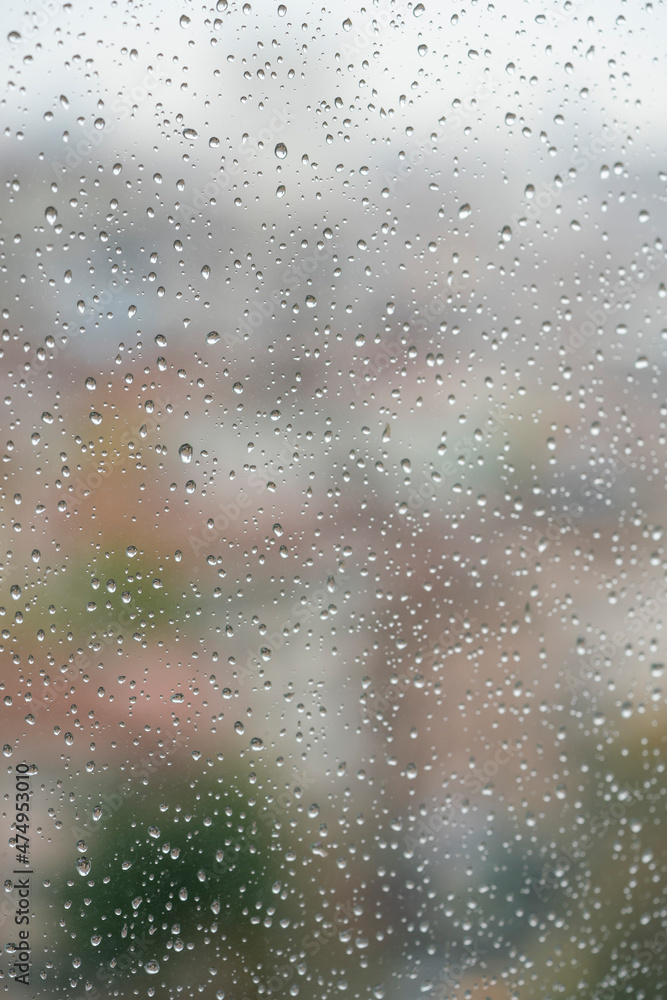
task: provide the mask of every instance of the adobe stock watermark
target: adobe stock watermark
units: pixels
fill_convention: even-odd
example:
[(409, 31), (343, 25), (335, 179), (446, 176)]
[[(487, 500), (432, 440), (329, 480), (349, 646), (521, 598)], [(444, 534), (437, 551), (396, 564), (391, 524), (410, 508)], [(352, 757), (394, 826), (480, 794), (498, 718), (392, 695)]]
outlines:
[(9, 40), (17, 45), (30, 40), (55, 17), (67, 8), (71, 8), (71, 4), (58, 3), (54, 0), (41, 0), (31, 14), (25, 13), (18, 31), (9, 32)]
[(389, 197), (391, 191), (410, 177), (415, 167), (431, 158), (439, 152), (438, 146), (455, 126), (465, 123), (478, 108), (482, 104), (503, 91), (504, 85), (488, 74), (472, 93), (463, 100), (456, 100), (453, 105), (453, 110), (438, 120), (438, 127), (429, 137), (432, 146), (428, 150), (423, 146), (416, 147), (407, 153), (403, 151), (399, 154), (399, 166), (397, 171), (384, 170), (385, 187), (381, 191), (383, 197)]
[[(354, 390), (357, 395), (368, 388), (369, 384), (376, 380), (381, 373), (391, 368), (404, 354), (404, 344), (398, 340), (381, 345), (373, 356), (363, 360), (363, 371), (353, 384)], [(411, 324), (411, 329), (428, 331), (431, 324), (440, 323), (447, 308), (447, 301), (438, 296), (424, 307), (414, 324)]]
[(563, 682), (573, 696), (583, 687), (593, 680), (601, 667), (608, 667), (617, 653), (621, 651), (632, 635), (655, 621), (667, 603), (667, 586), (659, 584), (651, 596), (644, 601), (641, 607), (633, 611), (633, 616), (623, 629), (618, 629), (609, 637), (591, 649), (580, 648), (583, 661), (575, 675), (570, 669), (566, 670)]
[(545, 181), (541, 183), (538, 190), (531, 193), (526, 209), (522, 212), (514, 212), (510, 220), (510, 227), (514, 229), (525, 226), (531, 221), (537, 220), (559, 197), (566, 186), (573, 183), (577, 176), (585, 172), (595, 163), (599, 161), (602, 154), (609, 152), (609, 143), (611, 139), (627, 136), (627, 129), (617, 123), (604, 126), (604, 132), (593, 137), (588, 145), (581, 150), (572, 152), (569, 159), (569, 165), (576, 170), (575, 176), (559, 184)]
[[(304, 956), (312, 958), (334, 938), (338, 937), (342, 929), (348, 927), (355, 917), (361, 914), (361, 908), (356, 906), (353, 899), (349, 899), (345, 903), (336, 905), (330, 921), (322, 921), (318, 926), (317, 930), (304, 936), (290, 961), (275, 969), (269, 979), (259, 985), (261, 995), (275, 995), (283, 991), (297, 973), (297, 967), (304, 962)], [(242, 1000), (256, 1000), (246, 994)]]
[[(461, 813), (467, 800), (467, 795), (460, 790), (452, 794), (443, 810), (434, 812), (427, 817), (422, 817), (417, 827), (404, 837), (404, 851), (406, 857), (411, 857), (418, 846), (429, 841), (457, 815)], [(464, 777), (463, 786), (473, 795), (478, 795), (499, 772), (501, 768), (521, 753), (521, 746), (512, 747), (507, 740), (497, 740), (495, 752), (481, 764), (477, 765)]]
[[(196, 556), (203, 551), (210, 551), (211, 544), (217, 540), (224, 537), (224, 533), (238, 518), (246, 510), (252, 506), (252, 497), (248, 490), (252, 490), (257, 495), (264, 491), (271, 480), (271, 475), (265, 471), (260, 471), (254, 468), (248, 478), (247, 486), (239, 488), (231, 499), (220, 504), (215, 515), (207, 519), (206, 525), (202, 527), (198, 536), (193, 536), (191, 531), (188, 541), (191, 549)], [(276, 454), (271, 458), (276, 466), (292, 461), (297, 449), (289, 444), (283, 444)]]
[(319, 615), (334, 613), (334, 609), (330, 602), (331, 595), (335, 592), (335, 579), (331, 576), (326, 585), (314, 591), (305, 601), (301, 600), (295, 602), (292, 606), (290, 616), (284, 620), (282, 628), (276, 630), (266, 634), (262, 644), (247, 653), (245, 665), (238, 667), (235, 663), (230, 665), (235, 666), (235, 675), (238, 680), (244, 680), (248, 679), (257, 680), (257, 666), (286, 644), (289, 634), (287, 627), (289, 621), (295, 619), (300, 626), (306, 625), (319, 611)]
[(625, 816), (627, 809), (626, 802), (636, 801), (641, 802), (645, 800), (653, 801), (654, 795), (648, 795), (641, 789), (627, 787), (619, 791), (619, 800), (613, 803), (595, 816), (587, 832), (583, 834), (579, 847), (572, 850), (565, 848), (560, 848), (560, 855), (556, 860), (545, 865), (539, 878), (535, 877), (530, 881), (528, 892), (532, 889), (541, 902), (549, 891), (562, 885), (570, 868), (574, 868), (583, 860), (583, 856), (598, 842), (600, 838), (609, 828), (614, 821), (618, 821)]
[(628, 980), (642, 970), (641, 966), (654, 967), (657, 959), (664, 957), (667, 944), (667, 931), (661, 929), (653, 938), (639, 944), (639, 952), (635, 948), (617, 976), (613, 976), (613, 980), (606, 985), (605, 980), (612, 978), (611, 976), (606, 977), (602, 984), (596, 987), (589, 1000), (615, 1000), (621, 990), (624, 996), (628, 996), (627, 985)]
[(364, 53), (369, 46), (377, 42), (381, 31), (391, 24), (393, 19), (391, 14), (387, 11), (381, 11), (361, 28), (357, 23), (356, 15), (354, 21), (348, 17), (342, 24), (344, 32), (343, 41), (340, 51), (337, 55), (349, 59)]
[[(474, 453), (480, 450), (481, 440), (472, 433), (464, 436), (452, 445), (452, 451), (457, 451), (457, 460), (447, 459), (432, 470), (430, 479), (426, 480), (417, 488), (411, 488), (407, 501), (399, 502), (398, 511), (402, 515), (419, 511), (425, 503), (433, 500), (437, 492), (436, 488), (446, 481), (460, 475), (462, 462), (470, 461)], [(486, 433), (490, 435), (507, 426), (508, 419), (506, 414), (499, 407), (490, 413), (485, 422)]]
[[(93, 293), (91, 299), (86, 300), (82, 299), (77, 301), (77, 309), (86, 319), (92, 319), (97, 316), (101, 316), (101, 310), (110, 304), (114, 298), (128, 291), (129, 286), (120, 283), (112, 278), (103, 289)], [(126, 261), (122, 261), (122, 266), (126, 267)]]
[[(153, 408), (142, 421), (123, 433), (120, 438), (120, 446), (127, 446), (136, 445), (137, 440), (141, 441), (153, 434), (161, 428), (153, 414), (157, 411), (166, 412), (167, 403), (158, 397), (152, 400)], [(104, 467), (83, 477), (79, 476), (70, 486), (70, 490), (78, 500), (83, 500), (89, 497), (102, 486), (107, 486), (118, 467), (117, 463), (108, 467)]]
[(75, 146), (69, 149), (63, 160), (52, 159), (52, 167), (57, 179), (61, 178), (62, 174), (77, 168), (86, 162), (93, 150), (97, 148), (115, 131), (119, 124), (131, 116), (134, 110), (149, 97), (152, 96), (152, 88), (159, 84), (159, 80), (151, 67), (140, 84), (124, 92), (122, 97), (116, 95), (108, 106), (97, 116), (96, 121), (102, 123), (99, 127), (95, 125), (82, 127), (82, 137), (77, 140)]
[[(569, 338), (562, 349), (568, 354), (575, 353), (581, 349), (587, 340), (603, 332), (603, 325), (606, 318), (606, 312), (602, 308), (586, 311), (587, 319), (577, 328), (570, 328)], [(636, 292), (644, 282), (648, 280), (651, 274), (664, 268), (666, 263), (664, 258), (660, 260), (652, 257), (647, 257), (645, 263), (648, 273), (641, 275), (637, 274), (627, 278), (622, 278), (614, 284), (607, 294), (612, 302), (616, 297), (629, 292)]]
[[(333, 244), (320, 241), (315, 252), (303, 258), (285, 270), (282, 276), (284, 286), (275, 288), (267, 294), (258, 295), (250, 309), (246, 309), (235, 331), (224, 336), (225, 343), (229, 346), (238, 346), (254, 334), (274, 315), (275, 311), (285, 300), (288, 293), (292, 293), (302, 285), (321, 265), (335, 254)], [(208, 337), (214, 336), (213, 343), (220, 339), (215, 330)]]
[(211, 199), (216, 198), (228, 189), (232, 181), (240, 177), (247, 172), (253, 159), (267, 146), (274, 144), (289, 123), (289, 108), (286, 106), (273, 113), (267, 126), (263, 128), (254, 136), (242, 143), (237, 155), (230, 164), (209, 173), (209, 179), (194, 196), (191, 203), (179, 202), (176, 207), (176, 211), (192, 215), (203, 210), (211, 203)]
[[(429, 997), (429, 1000), (448, 1000), (458, 988), (466, 970), (475, 967), (486, 952), (478, 946), (466, 946), (458, 959), (448, 964), (441, 975), (435, 982), (427, 981), (422, 984), (422, 992)], [(412, 968), (412, 973), (409, 978), (418, 979), (422, 974), (421, 966), (417, 965)]]

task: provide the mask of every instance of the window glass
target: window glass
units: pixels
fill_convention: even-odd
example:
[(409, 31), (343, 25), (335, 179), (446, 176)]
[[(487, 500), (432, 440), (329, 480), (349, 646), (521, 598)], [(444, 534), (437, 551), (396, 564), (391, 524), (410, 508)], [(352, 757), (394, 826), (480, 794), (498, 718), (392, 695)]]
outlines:
[(658, 998), (667, 990), (664, 876), (665, 622), (665, 217), (664, 4), (549, 0), (506, 3), (386, 0), (323, 5), (300, 1), (8, 3), (3, 6), (2, 205), (0, 210), (2, 431), (0, 610), (3, 772), (2, 991), (18, 997), (387, 998)]

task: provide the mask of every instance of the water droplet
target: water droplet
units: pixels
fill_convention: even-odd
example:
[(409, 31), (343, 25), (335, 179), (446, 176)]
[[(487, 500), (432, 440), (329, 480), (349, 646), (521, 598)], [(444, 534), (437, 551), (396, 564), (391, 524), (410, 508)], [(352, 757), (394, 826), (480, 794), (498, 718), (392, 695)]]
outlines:
[(149, 974), (156, 974), (159, 972), (160, 968), (158, 961), (153, 959), (147, 961), (144, 965), (145, 971)]
[(160, 836), (160, 829), (155, 826), (150, 826), (148, 829), (149, 836), (154, 839), (158, 839)]
[(242, 393), (244, 388), (242, 382), (238, 381), (233, 384), (233, 390), (236, 394), (240, 394)]
[(90, 873), (91, 869), (91, 863), (88, 858), (82, 857), (77, 860), (75, 866), (77, 870), (80, 875), (85, 877)]
[(188, 139), (192, 139), (197, 138), (198, 134), (195, 129), (190, 128), (186, 128), (183, 132), (184, 138)]
[(282, 142), (278, 142), (275, 147), (274, 152), (277, 158), (282, 159), (287, 156), (287, 146)]
[(58, 217), (57, 210), (52, 206), (48, 206), (45, 211), (45, 219), (50, 225), (54, 225), (56, 222)]
[(234, 724), (234, 728), (237, 733), (241, 735), (245, 732), (245, 728), (243, 723), (239, 721), (238, 721)]
[(3, 753), (5, 757), (10, 757), (13, 753), (13, 747), (9, 744), (5, 744), (3, 747)]
[(459, 208), (458, 214), (459, 218), (463, 219), (468, 217), (471, 213), (472, 210), (470, 204), (466, 203)]
[(105, 125), (105, 121), (102, 117), (95, 119), (94, 123), (94, 127), (98, 130), (102, 130), (103, 129)]
[(103, 418), (101, 414), (95, 411), (93, 411), (89, 414), (89, 418), (93, 424), (97, 425), (101, 424)]
[(179, 24), (181, 28), (186, 28), (191, 24), (190, 18), (184, 14), (180, 16)]
[(208, 265), (204, 265), (201, 269), (201, 274), (204, 279), (208, 279), (210, 277), (211, 271), (210, 267)]
[(179, 455), (183, 463), (190, 463), (192, 459), (193, 454), (193, 450), (192, 446), (188, 443), (183, 443), (179, 448)]
[(425, 5), (422, 3), (418, 3), (415, 7), (413, 13), (415, 17), (419, 17), (425, 13)]
[(98, 386), (94, 377), (88, 377), (85, 381), (86, 389), (93, 390)]
[(174, 693), (170, 699), (172, 703), (180, 703), (184, 702), (184, 698), (185, 696), (181, 693)]

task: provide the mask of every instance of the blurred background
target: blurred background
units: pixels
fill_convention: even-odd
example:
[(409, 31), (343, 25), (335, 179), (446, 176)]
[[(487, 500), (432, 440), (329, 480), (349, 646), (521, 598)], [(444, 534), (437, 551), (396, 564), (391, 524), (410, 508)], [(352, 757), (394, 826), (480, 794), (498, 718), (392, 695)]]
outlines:
[(2, 203), (0, 214), (2, 429), (0, 668), (4, 757), (2, 991), (28, 996), (13, 979), (15, 766), (31, 764), (31, 995), (40, 997), (371, 998), (658, 998), (667, 996), (664, 874), (666, 554), (664, 550), (667, 126), (663, 95), (665, 4), (576, 2), (308, 4), (305, 0), (82, 4), (40, 0), (29, 11), (11, 0), (3, 6)]

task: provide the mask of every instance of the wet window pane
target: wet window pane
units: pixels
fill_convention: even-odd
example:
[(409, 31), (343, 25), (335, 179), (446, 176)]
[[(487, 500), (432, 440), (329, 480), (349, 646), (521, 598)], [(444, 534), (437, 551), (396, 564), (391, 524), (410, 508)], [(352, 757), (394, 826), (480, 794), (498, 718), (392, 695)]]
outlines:
[(0, 214), (2, 429), (0, 672), (3, 702), (2, 992), (18, 997), (375, 998), (664, 998), (667, 987), (664, 878), (665, 638), (665, 284), (664, 39), (667, 26), (663, 4), (376, 2), (321, 6), (300, 1), (76, 4), (42, 0), (28, 10), (11, 0), (4, 8), (2, 207)]

